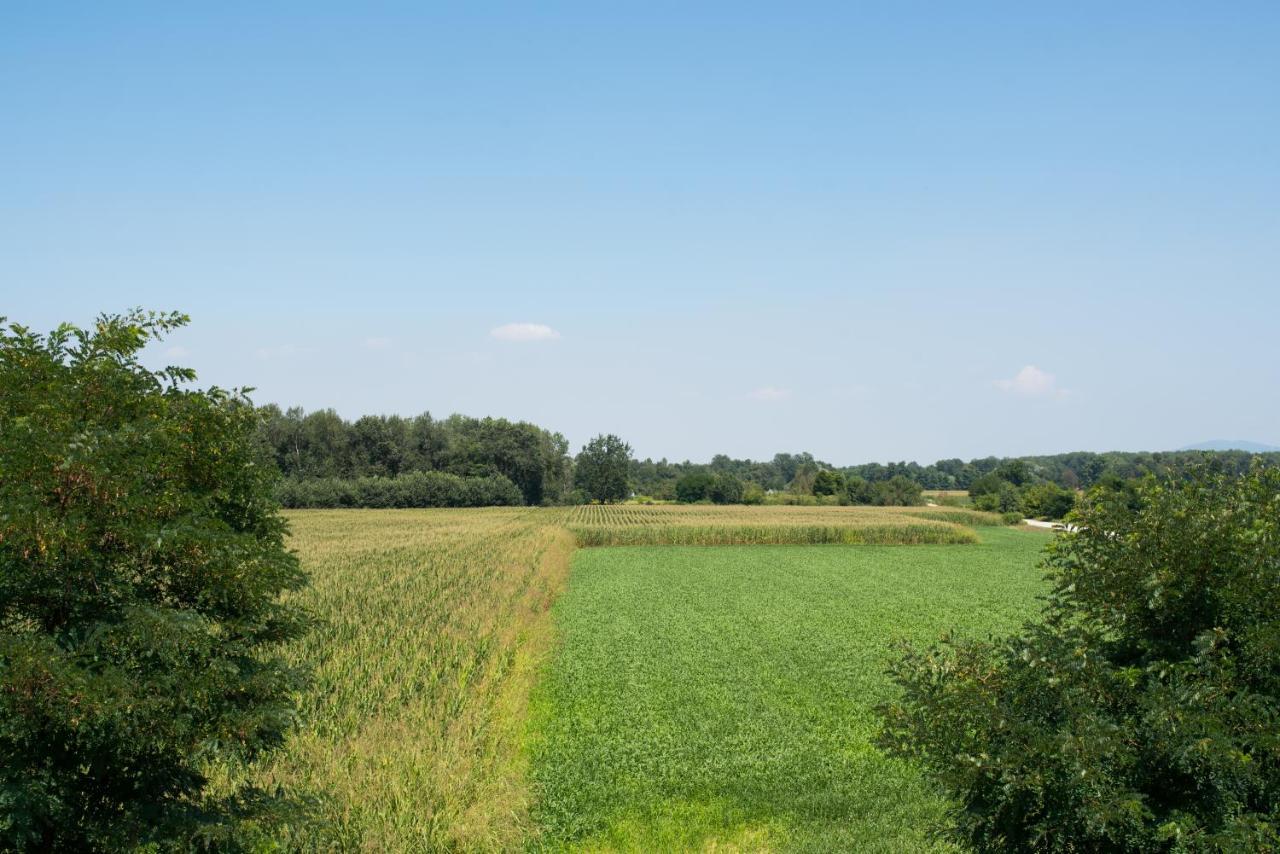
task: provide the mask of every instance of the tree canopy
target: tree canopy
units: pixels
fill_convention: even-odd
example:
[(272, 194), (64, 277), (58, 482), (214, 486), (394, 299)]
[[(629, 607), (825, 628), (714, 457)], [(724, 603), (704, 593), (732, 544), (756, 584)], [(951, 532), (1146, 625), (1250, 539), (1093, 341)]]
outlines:
[(195, 375), (187, 369), (146, 370), (137, 359), (142, 346), (186, 322), (184, 315), (135, 312), (101, 317), (90, 330), (65, 325), (44, 336), (14, 324), (0, 330), (0, 752), (0, 848), (7, 850), (124, 850), (139, 845), (233, 847), (250, 825), (262, 827), (288, 803), (265, 792), (242, 788), (215, 798), (205, 790), (209, 763), (249, 758), (280, 743), (293, 720), (292, 696), (303, 680), (278, 654), (281, 644), (299, 636), (309, 624), (305, 613), (280, 602), (280, 595), (305, 584), (297, 560), (284, 546), (285, 527), (271, 496), (275, 468), (257, 440), (257, 412), (241, 394), (183, 388)]
[(891, 671), (904, 693), (884, 708), (883, 743), (892, 753), (920, 761), (954, 796), (954, 832), (977, 849), (991, 851), (1058, 851), (1275, 850), (1280, 844), (1280, 497), (1280, 471), (1257, 466), (1242, 478), (1202, 469), (1186, 480), (1148, 480), (1131, 494), (1102, 486), (1092, 492), (1072, 519), (1079, 529), (1059, 536), (1046, 561), (1054, 587), (1041, 621), (999, 642), (948, 638), (930, 649), (909, 648)]

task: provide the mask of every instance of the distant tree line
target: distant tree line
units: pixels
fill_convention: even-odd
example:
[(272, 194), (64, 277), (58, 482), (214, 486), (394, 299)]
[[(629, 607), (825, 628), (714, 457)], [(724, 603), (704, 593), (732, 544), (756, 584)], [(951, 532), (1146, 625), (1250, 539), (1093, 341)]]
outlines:
[(630, 447), (615, 435), (597, 436), (574, 459), (564, 436), (532, 424), (498, 418), (366, 416), (348, 422), (332, 410), (310, 411), (262, 406), (262, 436), (284, 476), (278, 497), (288, 507), (411, 507), (562, 504), (623, 500), (635, 494), (656, 500), (728, 504), (819, 503), (906, 505), (923, 503), (922, 490), (968, 490), (979, 509), (1057, 519), (1072, 507), (1076, 493), (1102, 483), (1113, 486), (1145, 477), (1176, 478), (1202, 464), (1227, 475), (1243, 475), (1256, 457), (1263, 466), (1280, 466), (1280, 453), (1256, 454), (1241, 451), (1083, 452), (1010, 458), (944, 459), (928, 465), (903, 461), (838, 467), (806, 453), (779, 453), (766, 462), (717, 455), (708, 463), (633, 460)]
[(280, 487), (280, 498), (286, 506), (350, 506), (395, 507), (474, 506), (490, 504), (552, 504), (568, 502), (573, 486), (573, 464), (565, 437), (529, 423), (496, 418), (472, 418), (455, 414), (441, 421), (426, 413), (412, 417), (367, 415), (348, 422), (331, 409), (310, 412), (268, 405), (261, 408), (262, 435), (285, 478)]

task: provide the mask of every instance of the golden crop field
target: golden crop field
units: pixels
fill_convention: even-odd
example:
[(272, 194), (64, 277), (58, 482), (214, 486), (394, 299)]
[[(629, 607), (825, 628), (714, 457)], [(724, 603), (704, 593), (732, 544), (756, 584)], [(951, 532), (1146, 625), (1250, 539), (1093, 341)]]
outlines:
[(813, 506), (616, 505), (588, 505), (567, 511), (566, 523), (582, 546), (687, 544), (692, 545), (765, 544), (911, 544), (976, 542), (971, 525), (1000, 524), (996, 515), (941, 508), (914, 508)]
[(314, 683), (302, 701), (300, 726), (283, 750), (250, 772), (259, 782), (316, 797), (319, 815), (288, 842), (304, 848), (336, 846), (343, 850), (499, 850), (519, 847), (530, 833), (530, 794), (521, 743), (529, 690), (553, 637), (548, 610), (565, 583), (571, 554), (578, 545), (784, 543), (968, 543), (977, 539), (969, 525), (988, 523), (994, 516), (937, 508), (646, 506), (616, 505), (567, 509), (501, 508), (449, 510), (306, 510), (289, 512), (291, 542), (311, 576), (311, 587), (299, 595), (318, 617), (319, 627), (290, 650), (294, 661), (314, 668)]

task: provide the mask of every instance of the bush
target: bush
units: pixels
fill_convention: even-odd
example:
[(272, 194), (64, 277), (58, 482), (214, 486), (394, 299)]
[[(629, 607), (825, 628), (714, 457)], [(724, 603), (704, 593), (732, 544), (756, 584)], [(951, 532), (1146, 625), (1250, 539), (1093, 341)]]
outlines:
[(1017, 511), (1008, 511), (1000, 514), (1001, 521), (1006, 525), (1017, 525), (1022, 523), (1024, 517), (1022, 513)]
[(743, 487), (742, 502), (745, 505), (760, 505), (764, 503), (765, 499), (765, 493), (762, 487), (758, 484), (754, 482), (746, 482)]
[(146, 343), (187, 322), (185, 316), (136, 313), (101, 317), (90, 331), (66, 325), (43, 337), (15, 324), (0, 332), (0, 726), (0, 850), (100, 850), (230, 848), (249, 844), (248, 834), (292, 813), (285, 798), (245, 787), (216, 798), (207, 792), (205, 770), (213, 763), (234, 763), (280, 744), (294, 717), (293, 697), (303, 679), (279, 657), (279, 647), (306, 631), (307, 615), (280, 602), (280, 594), (301, 588), (306, 580), (284, 542), (285, 527), (271, 495), (275, 467), (256, 438), (257, 414), (246, 398), (223, 390), (185, 390), (195, 374), (185, 369), (146, 370), (136, 358)]
[(1022, 495), (1023, 511), (1030, 517), (1043, 520), (1061, 520), (1074, 508), (1076, 497), (1074, 492), (1063, 488), (1051, 482), (1045, 482), (1027, 488)]
[(1280, 847), (1280, 520), (1280, 472), (1258, 468), (1240, 479), (1202, 471), (1186, 482), (1147, 482), (1138, 489), (1137, 508), (1113, 489), (1093, 492), (1077, 512), (1079, 531), (1058, 535), (1046, 561), (1054, 587), (1041, 622), (1002, 642), (948, 639), (925, 651), (910, 648), (891, 672), (904, 694), (883, 709), (882, 743), (891, 753), (919, 761), (955, 797), (954, 832), (977, 850), (993, 851), (1261, 851)]
[(974, 499), (973, 505), (976, 509), (989, 512), (1008, 513), (1018, 513), (1020, 517), (1023, 513), (1022, 502), (1022, 496), (1017, 487), (1006, 481), (1000, 481), (994, 492), (985, 492)]

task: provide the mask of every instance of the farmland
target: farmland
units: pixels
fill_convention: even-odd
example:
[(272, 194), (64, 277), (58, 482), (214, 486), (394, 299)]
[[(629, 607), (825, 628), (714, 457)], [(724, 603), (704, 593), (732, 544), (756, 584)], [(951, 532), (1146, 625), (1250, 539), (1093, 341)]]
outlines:
[[(688, 820), (660, 829), (672, 839), (819, 837), (885, 798), (848, 788), (865, 774), (887, 775), (884, 792), (909, 793), (906, 810), (885, 819), (899, 832), (911, 816), (938, 813), (910, 772), (879, 758), (868, 745), (870, 699), (884, 695), (880, 663), (895, 635), (926, 637), (951, 624), (1004, 628), (1029, 609), (1040, 578), (1032, 566), (1043, 537), (996, 528), (972, 529), (992, 517), (944, 508), (757, 508), (598, 506), (569, 509), (291, 511), (292, 543), (312, 577), (312, 587), (300, 595), (319, 618), (318, 628), (291, 649), (293, 661), (314, 667), (315, 682), (303, 699), (301, 728), (272, 760), (252, 769), (224, 770), (312, 796), (318, 815), (296, 830), (292, 844), (361, 850), (512, 849), (536, 842), (553, 847), (590, 839), (627, 848), (628, 833), (652, 833), (655, 814), (674, 804)], [(758, 547), (574, 549), (588, 544), (764, 543)], [(631, 777), (584, 777), (593, 766), (602, 773), (623, 754), (641, 762)], [(768, 543), (879, 542), (932, 545), (799, 548)], [(800, 811), (792, 817), (759, 813), (760, 799), (777, 796)], [(818, 787), (832, 789), (810, 809), (833, 811), (825, 825), (802, 807)], [(577, 727), (586, 711), (608, 739), (583, 738)], [(768, 792), (769, 774), (794, 777), (787, 791)], [(674, 773), (703, 788), (670, 789), (662, 782)], [(743, 791), (717, 788), (722, 773), (741, 779)], [(798, 725), (809, 728), (799, 742), (783, 736)], [(623, 812), (606, 811), (599, 797), (616, 800)], [(673, 692), (682, 671), (699, 677)], [(538, 709), (530, 715), (530, 696), (539, 682)], [(750, 605), (760, 595), (775, 611)], [(620, 727), (629, 710), (645, 713)]]
[(1035, 612), (1042, 582), (1034, 563), (1045, 537), (1003, 529), (986, 531), (979, 546), (639, 548), (582, 551), (575, 557), (570, 585), (555, 610), (563, 644), (535, 695), (534, 774), (543, 796), (536, 807), (545, 847), (626, 850), (774, 849), (885, 851), (921, 850), (930, 846), (924, 830), (941, 819), (943, 805), (909, 766), (886, 759), (872, 745), (874, 704), (889, 697), (883, 669), (893, 637), (928, 641), (950, 626), (972, 634), (1010, 630)]

